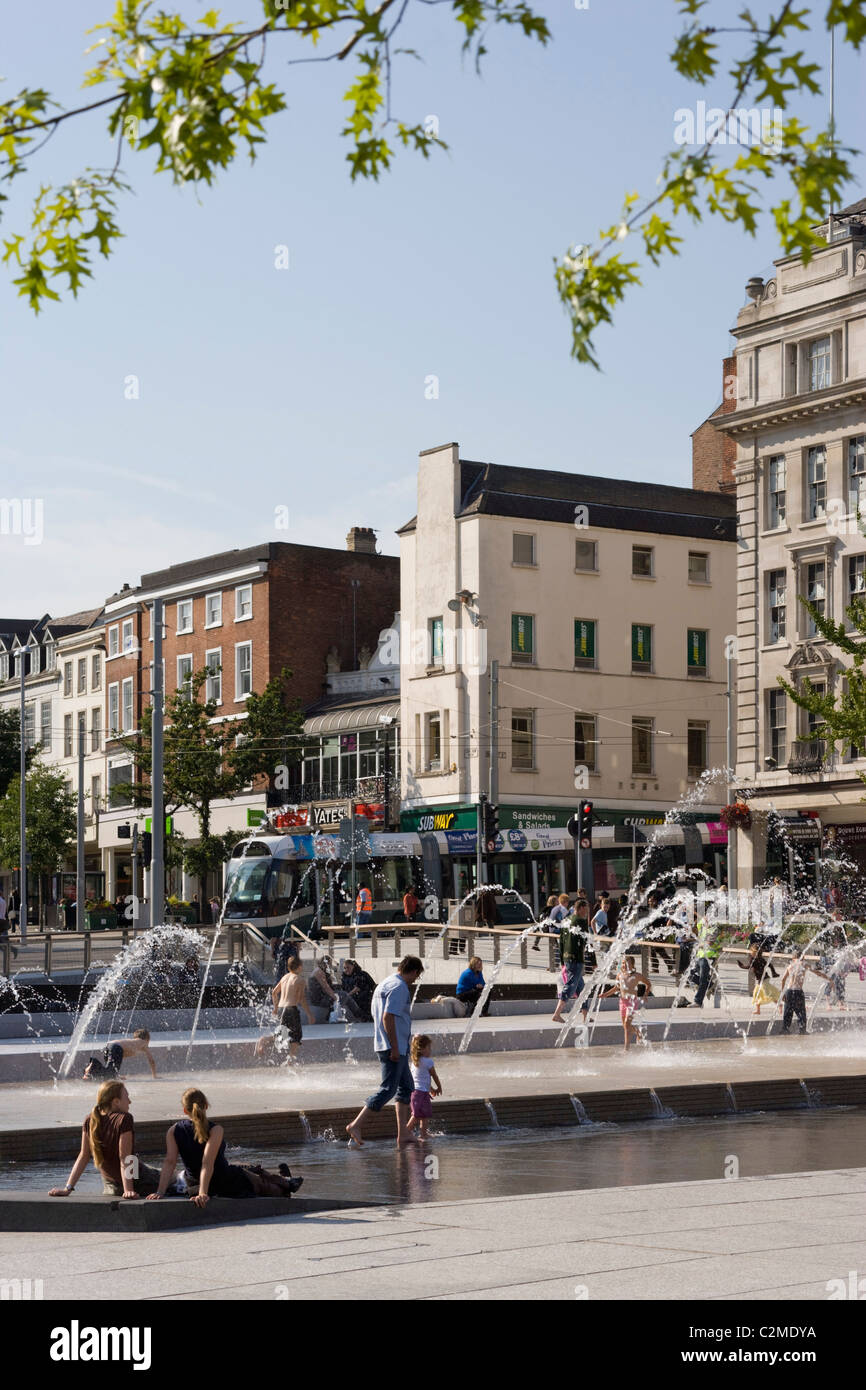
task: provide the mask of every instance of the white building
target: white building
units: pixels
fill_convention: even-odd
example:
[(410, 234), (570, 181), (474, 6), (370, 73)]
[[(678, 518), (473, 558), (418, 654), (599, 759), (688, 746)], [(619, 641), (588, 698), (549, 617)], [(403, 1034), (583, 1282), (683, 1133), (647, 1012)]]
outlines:
[[(659, 821), (675, 801), (696, 789), (706, 769), (724, 764), (726, 733), (726, 637), (733, 632), (735, 583), (734, 502), (720, 493), (525, 468), (510, 468), (461, 460), (456, 443), (420, 454), (417, 516), (401, 530), (401, 691), (403, 828), (474, 829), (477, 799), (482, 792), (498, 805), (501, 830), (519, 835), (564, 828), (580, 796), (593, 799), (596, 823), (620, 828)], [(623, 888), (632, 862), (627, 847), (615, 848), (596, 852), (596, 885)], [(691, 806), (696, 820), (716, 822), (724, 785)], [(515, 886), (527, 892), (526, 869), (514, 864)], [(498, 683), (490, 680), (493, 661), (498, 662)]]
[[(799, 597), (807, 596), (830, 618), (851, 625), (845, 614), (852, 600), (866, 593), (866, 201), (862, 199), (833, 218), (826, 245), (806, 264), (794, 256), (775, 261), (776, 274), (765, 283), (756, 277), (747, 287), (751, 302), (738, 313), (735, 329), (738, 391), (736, 409), (717, 422), (737, 443), (737, 504), (741, 526), (738, 575), (738, 775), (755, 812), (774, 807), (787, 817), (799, 843), (816, 852), (822, 830), (865, 862), (866, 830), (861, 774), (866, 768), (863, 748), (832, 748), (809, 736), (813, 721), (778, 686), (779, 675), (793, 685), (805, 678), (827, 692), (839, 688), (840, 654), (817, 636)], [(739, 834), (741, 887), (788, 868), (780, 843), (767, 840), (767, 817), (755, 816), (752, 830)]]

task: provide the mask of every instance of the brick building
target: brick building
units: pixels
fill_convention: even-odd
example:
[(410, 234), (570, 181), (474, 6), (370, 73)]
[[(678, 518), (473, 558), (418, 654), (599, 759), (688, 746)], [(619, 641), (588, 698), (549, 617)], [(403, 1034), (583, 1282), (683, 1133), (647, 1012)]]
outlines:
[(737, 456), (736, 441), (719, 428), (719, 417), (734, 413), (737, 408), (737, 391), (736, 358), (732, 356), (723, 359), (722, 399), (720, 404), (692, 434), (692, 485), (694, 489), (704, 491), (717, 491), (733, 495), (736, 490), (734, 467)]
[[(345, 550), (272, 542), (214, 555), (143, 575), (137, 588), (125, 587), (107, 600), (105, 608), (106, 782), (109, 804), (102, 823), (108, 892), (127, 891), (131, 878), (129, 842), (118, 837), (116, 828), (131, 818), (115, 788), (132, 780), (129, 754), (111, 733), (130, 734), (137, 729), (151, 692), (152, 602), (158, 596), (164, 601), (165, 697), (188, 682), (195, 671), (210, 669), (204, 695), (216, 701), (222, 717), (243, 720), (246, 696), (259, 691), (286, 666), (293, 672), (286, 691), (304, 706), (314, 704), (325, 693), (327, 669), (357, 669), (362, 656), (376, 649), (380, 631), (390, 626), (399, 601), (399, 558), (376, 554), (374, 531), (353, 527)], [(213, 833), (246, 828), (246, 810), (264, 805), (263, 790), (214, 806)], [(178, 815), (177, 830), (193, 839), (198, 830), (191, 812)], [(190, 884), (179, 885), (186, 897)]]

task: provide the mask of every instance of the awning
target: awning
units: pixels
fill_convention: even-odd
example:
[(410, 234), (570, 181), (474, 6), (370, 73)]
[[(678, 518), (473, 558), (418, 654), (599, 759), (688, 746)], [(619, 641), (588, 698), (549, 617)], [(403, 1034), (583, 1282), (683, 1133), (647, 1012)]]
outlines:
[(305, 721), (304, 730), (305, 735), (315, 735), (328, 734), (348, 730), (380, 727), (380, 721), (388, 718), (399, 721), (400, 713), (400, 702), (392, 702), (335, 709), (327, 713), (311, 717)]

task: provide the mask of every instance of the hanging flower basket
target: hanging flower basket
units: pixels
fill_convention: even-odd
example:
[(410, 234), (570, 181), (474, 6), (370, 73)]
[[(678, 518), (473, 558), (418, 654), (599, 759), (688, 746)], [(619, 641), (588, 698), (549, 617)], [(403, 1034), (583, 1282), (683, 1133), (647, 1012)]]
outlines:
[(720, 819), (728, 828), (748, 830), (752, 823), (752, 815), (749, 806), (742, 802), (735, 802), (721, 808)]

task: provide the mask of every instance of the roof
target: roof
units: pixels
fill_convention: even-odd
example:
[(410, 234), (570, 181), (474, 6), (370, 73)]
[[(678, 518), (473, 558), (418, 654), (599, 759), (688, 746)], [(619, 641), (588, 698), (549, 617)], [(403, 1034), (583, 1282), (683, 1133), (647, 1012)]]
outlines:
[[(722, 493), (590, 475), (460, 460), (461, 503), (457, 516), (491, 515), (574, 524), (578, 505), (588, 507), (588, 526), (643, 532), (657, 532), (734, 541), (736, 526), (736, 509), (733, 497)], [(410, 520), (397, 534), (409, 533), (416, 528), (417, 518)]]
[(381, 695), (370, 696), (369, 692), (356, 695), (326, 697), (307, 708), (304, 729), (305, 734), (310, 735), (329, 733), (341, 730), (379, 727), (381, 718), (389, 718), (400, 721), (400, 702), (394, 700), (394, 689)]
[(866, 214), (866, 197), (865, 197), (834, 214), (835, 218), (841, 217), (856, 216), (862, 214)]
[(88, 628), (94, 626), (103, 615), (104, 610), (101, 606), (77, 613), (48, 620), (46, 626), (56, 635), (63, 629), (65, 633)]

